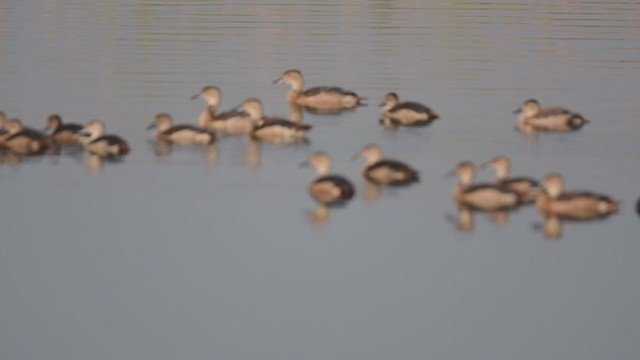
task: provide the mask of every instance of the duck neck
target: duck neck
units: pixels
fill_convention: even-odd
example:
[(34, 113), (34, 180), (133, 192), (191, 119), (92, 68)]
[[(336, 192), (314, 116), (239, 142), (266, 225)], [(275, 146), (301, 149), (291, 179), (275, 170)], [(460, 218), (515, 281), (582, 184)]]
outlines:
[(295, 90), (297, 89), (293, 88), (288, 92), (287, 99), (287, 101), (290, 103), (295, 103), (295, 100), (300, 96), (301, 92), (300, 90)]
[(319, 164), (321, 165), (316, 165), (316, 169), (317, 177), (321, 177), (329, 175), (331, 168), (329, 164)]
[(503, 165), (505, 166), (499, 166), (495, 168), (496, 176), (496, 180), (501, 181), (507, 179), (510, 173), (510, 170), (508, 165)]

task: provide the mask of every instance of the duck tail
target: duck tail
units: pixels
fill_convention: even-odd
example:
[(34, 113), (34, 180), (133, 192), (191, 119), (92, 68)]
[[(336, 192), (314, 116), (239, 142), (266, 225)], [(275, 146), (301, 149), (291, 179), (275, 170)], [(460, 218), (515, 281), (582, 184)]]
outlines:
[(619, 209), (619, 202), (613, 199), (605, 198), (603, 198), (602, 201), (599, 206), (600, 210), (603, 214), (611, 214), (616, 213)]
[(406, 174), (407, 174), (407, 181), (414, 182), (418, 182), (420, 181), (419, 176), (419, 172), (414, 170), (408, 170)]
[(581, 115), (579, 114), (572, 114), (570, 118), (568, 120), (568, 126), (572, 129), (578, 129), (585, 125), (586, 124), (590, 122)]
[(125, 142), (121, 142), (123, 143), (119, 143), (117, 148), (118, 154), (119, 155), (125, 155), (129, 153), (131, 149), (130, 149), (129, 145)]
[(305, 132), (310, 130), (311, 128), (312, 130), (312, 125), (306, 124), (299, 124), (295, 126), (295, 130), (298, 131)]
[(203, 131), (196, 135), (196, 141), (200, 143), (205, 143), (210, 144), (214, 142), (216, 138), (216, 134), (213, 130), (203, 129)]

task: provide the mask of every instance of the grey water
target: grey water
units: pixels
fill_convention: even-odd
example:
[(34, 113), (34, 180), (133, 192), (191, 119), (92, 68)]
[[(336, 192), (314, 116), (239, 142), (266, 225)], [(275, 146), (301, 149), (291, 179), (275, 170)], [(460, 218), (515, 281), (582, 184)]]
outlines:
[[(0, 164), (0, 358), (5, 359), (562, 359), (633, 359), (640, 355), (639, 218), (633, 209), (640, 192), (640, 3), (619, 1), (496, 2), (426, 1), (143, 1), (0, 0), (0, 110), (32, 127), (43, 128), (48, 114), (59, 113), (69, 123), (103, 119), (109, 131), (127, 138), (133, 152), (119, 163), (97, 163), (84, 155), (71, 152)], [(223, 91), (222, 108), (229, 109), (249, 97), (260, 97), (268, 114), (287, 116), (286, 87), (270, 83), (290, 67), (302, 70), (308, 86), (339, 85), (367, 97), (368, 106), (333, 116), (304, 113), (304, 121), (313, 125), (308, 145), (285, 146), (253, 143), (242, 137), (222, 137), (213, 147), (158, 148), (145, 128), (158, 112), (170, 112), (178, 122), (195, 123), (204, 103), (188, 99), (206, 85), (218, 85)], [(563, 223), (561, 232), (552, 237), (541, 230), (543, 221), (532, 205), (502, 217), (473, 213), (473, 222), (462, 227), (450, 192), (456, 180), (443, 177), (459, 160), (485, 161), (500, 153), (511, 156), (514, 174), (537, 177), (556, 170), (564, 174), (568, 188), (602, 192), (622, 201), (620, 212), (603, 221)], [(335, 171), (354, 180), (358, 195), (346, 208), (318, 209), (305, 190), (314, 173), (297, 165), (318, 149), (331, 153)], [(405, 161), (420, 170), (422, 181), (413, 187), (371, 191), (360, 176), (360, 165), (349, 158), (367, 143), (379, 143), (387, 156)], [(513, 110), (526, 98), (573, 109), (592, 121), (579, 132), (528, 137), (516, 131)], [(432, 107), (442, 117), (429, 127), (386, 130), (378, 124), (378, 104), (389, 90)], [(489, 170), (480, 173), (481, 181), (493, 178)]]

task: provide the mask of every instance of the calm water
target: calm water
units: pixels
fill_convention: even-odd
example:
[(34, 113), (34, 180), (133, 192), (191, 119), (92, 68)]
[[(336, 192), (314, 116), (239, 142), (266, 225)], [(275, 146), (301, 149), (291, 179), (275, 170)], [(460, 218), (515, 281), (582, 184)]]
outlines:
[[(72, 123), (102, 118), (110, 131), (126, 136), (134, 150), (122, 163), (95, 164), (85, 157), (68, 155), (28, 159), (19, 165), (0, 164), (0, 356), (4, 359), (578, 359), (632, 359), (640, 353), (639, 218), (633, 211), (640, 177), (640, 5), (634, 2), (570, 1), (536, 5), (523, 2), (484, 2), (358, 1), (334, 3), (166, 1), (147, 2), (37, 1), (0, 0), (0, 109), (34, 127), (43, 127), (47, 115), (56, 111)], [(287, 68), (301, 68), (309, 85), (341, 85), (369, 97), (369, 106), (335, 116), (304, 114), (304, 120), (314, 125), (309, 146), (254, 145), (242, 138), (225, 138), (212, 148), (176, 148), (161, 157), (144, 128), (157, 112), (168, 111), (180, 122), (195, 122), (204, 104), (188, 98), (206, 84), (223, 88), (223, 108), (229, 109), (248, 97), (261, 97), (268, 114), (287, 115), (286, 87), (270, 84)], [(497, 154), (511, 155), (514, 173), (540, 177), (549, 171), (562, 171), (570, 188), (604, 192), (622, 200), (622, 212), (604, 221), (564, 224), (560, 239), (550, 240), (540, 231), (541, 219), (532, 207), (522, 208), (501, 222), (487, 214), (475, 214), (473, 229), (459, 231), (450, 192), (455, 180), (442, 176), (460, 160), (485, 161)], [(358, 185), (359, 198), (321, 219), (305, 189), (314, 174), (296, 166), (316, 149), (332, 153), (335, 171), (351, 177)], [(350, 156), (371, 141), (380, 144), (388, 156), (402, 159), (421, 170), (423, 182), (410, 188), (368, 193)], [(565, 135), (547, 134), (532, 140), (515, 131), (514, 108), (529, 97), (578, 110), (593, 122), (579, 132)], [(431, 127), (386, 131), (378, 125), (378, 103), (387, 91), (429, 104), (443, 117)]]

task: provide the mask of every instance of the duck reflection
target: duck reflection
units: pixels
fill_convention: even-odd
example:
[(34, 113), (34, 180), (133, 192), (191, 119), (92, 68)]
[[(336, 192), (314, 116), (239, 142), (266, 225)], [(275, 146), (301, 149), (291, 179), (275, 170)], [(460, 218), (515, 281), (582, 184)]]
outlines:
[(504, 225), (508, 222), (510, 211), (506, 210), (484, 211), (475, 209), (465, 204), (457, 203), (458, 216), (448, 215), (445, 218), (455, 225), (456, 229), (462, 232), (469, 232), (473, 231), (475, 224), (475, 213), (479, 212), (488, 214), (491, 221), (496, 225)]
[(150, 141), (154, 154), (159, 158), (167, 158), (173, 154), (175, 148), (182, 150), (196, 152), (194, 151), (200, 150), (201, 157), (205, 163), (214, 164), (219, 160), (219, 149), (218, 145), (214, 143), (206, 144), (207, 145), (199, 144), (184, 145), (182, 144), (176, 144), (169, 141), (159, 140), (157, 141)]
[(244, 164), (249, 168), (258, 168), (261, 164), (261, 142), (257, 141), (250, 138), (245, 147), (243, 159), (244, 159)]
[(313, 226), (320, 228), (328, 225), (330, 218), (330, 214), (331, 210), (329, 206), (321, 203), (317, 203), (316, 207), (311, 211), (308, 212), (307, 216), (309, 223)]
[(17, 165), (21, 163), (22, 163), (24, 156), (21, 156), (9, 151), (3, 150), (5, 151), (0, 151), (0, 164), (13, 165)]
[(124, 158), (120, 156), (103, 156), (96, 154), (90, 154), (84, 157), (83, 160), (84, 165), (88, 172), (92, 175), (101, 175), (103, 171), (105, 164), (115, 164), (123, 162)]

